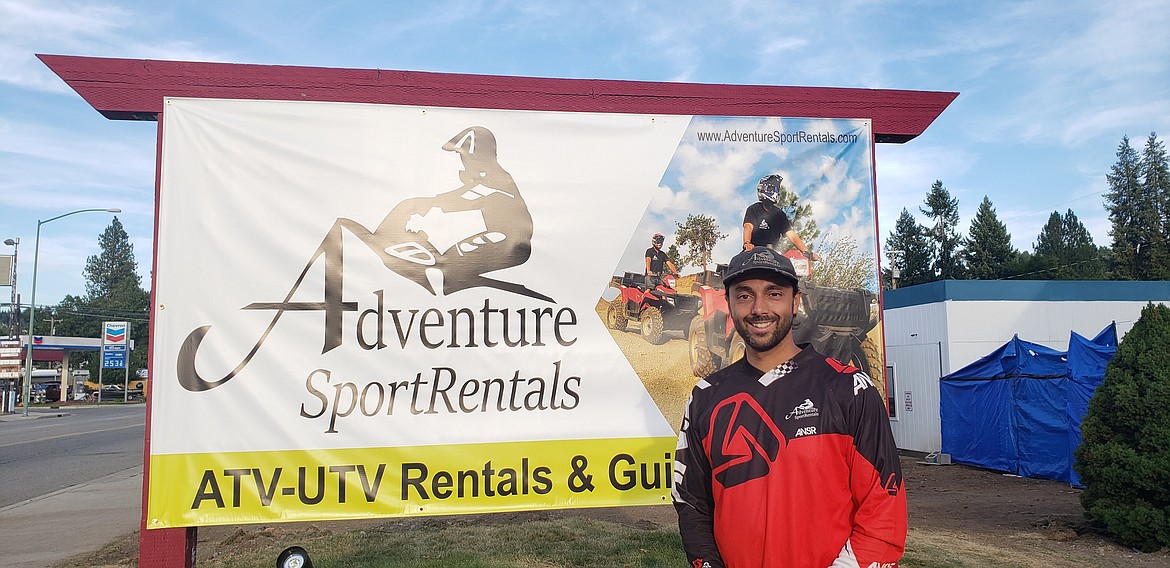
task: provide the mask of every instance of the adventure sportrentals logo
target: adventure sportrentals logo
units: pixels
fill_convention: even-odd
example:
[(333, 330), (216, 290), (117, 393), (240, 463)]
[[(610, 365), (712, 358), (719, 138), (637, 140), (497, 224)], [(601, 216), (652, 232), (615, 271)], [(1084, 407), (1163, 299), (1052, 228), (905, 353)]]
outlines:
[(785, 420), (796, 419), (810, 418), (819, 416), (819, 410), (811, 400), (806, 398), (802, 403), (793, 408), (790, 412), (785, 415)]
[[(553, 341), (565, 347), (576, 342), (577, 315), (571, 308), (554, 306), (554, 299), (523, 284), (485, 275), (525, 263), (531, 257), (532, 216), (512, 175), (497, 161), (497, 142), (493, 133), (483, 126), (470, 126), (443, 144), (441, 150), (457, 154), (462, 162), (457, 188), (437, 195), (408, 198), (398, 203), (373, 230), (349, 218), (337, 218), (325, 233), (317, 249), (307, 252), (308, 260), (282, 300), (253, 302), (240, 309), (274, 312), (269, 323), (243, 358), (226, 374), (209, 380), (197, 368), (198, 354), (213, 325), (203, 325), (189, 332), (179, 350), (176, 362), (178, 382), (188, 391), (199, 392), (219, 387), (242, 373), (283, 317), (302, 312), (324, 313), (322, 355), (344, 344), (344, 314), (357, 311), (356, 339), (363, 350), (385, 349), (397, 340), (399, 347), (444, 348), (540, 346)], [(444, 310), (414, 306), (405, 309), (385, 306), (395, 296), (385, 290), (375, 290), (366, 310), (343, 294), (345, 235), (355, 237), (365, 246), (358, 251), (376, 255), (390, 272), (408, 280), (439, 298), (476, 288), (496, 288), (540, 303), (532, 308), (499, 308), (485, 298), (463, 308)], [(485, 393), (498, 383), (485, 384), (481, 403), (472, 406), (480, 410), (496, 400), (498, 409), (575, 407), (580, 376), (563, 376), (559, 360), (551, 365), (547, 377), (540, 377), (539, 395), (522, 387), (519, 370), (512, 381), (503, 381), (501, 395)], [(471, 389), (457, 379), (455, 369), (440, 365), (406, 382), (412, 413), (432, 411), (437, 405), (468, 410), (470, 404), (450, 402), (449, 388)], [(293, 301), (295, 295), (315, 269), (323, 270), (323, 294), (319, 301)], [(324, 402), (323, 386), (313, 387), (314, 376), (329, 383), (328, 370), (318, 369), (306, 379), (307, 389)], [(302, 408), (305, 416), (316, 412)]]

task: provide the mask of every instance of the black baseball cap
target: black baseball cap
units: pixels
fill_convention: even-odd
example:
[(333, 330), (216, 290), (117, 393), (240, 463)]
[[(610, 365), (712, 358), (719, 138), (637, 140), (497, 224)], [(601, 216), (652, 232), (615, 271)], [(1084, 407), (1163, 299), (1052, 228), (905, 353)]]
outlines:
[(723, 276), (723, 285), (728, 290), (735, 282), (755, 273), (764, 278), (777, 274), (789, 280), (795, 289), (799, 289), (799, 279), (792, 263), (789, 259), (776, 251), (767, 247), (759, 246), (749, 250), (742, 251), (732, 258)]

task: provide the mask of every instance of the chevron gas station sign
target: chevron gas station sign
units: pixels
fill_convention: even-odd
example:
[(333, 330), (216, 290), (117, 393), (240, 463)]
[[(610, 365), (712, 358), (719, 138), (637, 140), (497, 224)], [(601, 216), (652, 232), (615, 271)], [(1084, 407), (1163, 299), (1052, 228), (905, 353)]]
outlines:
[(123, 369), (127, 367), (129, 322), (104, 322), (101, 344), (102, 364), (102, 369)]

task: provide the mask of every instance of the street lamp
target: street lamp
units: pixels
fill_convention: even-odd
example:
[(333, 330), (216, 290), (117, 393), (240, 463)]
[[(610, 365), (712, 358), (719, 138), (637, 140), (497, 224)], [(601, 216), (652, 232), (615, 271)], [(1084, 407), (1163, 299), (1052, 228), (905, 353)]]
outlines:
[(17, 304), (17, 269), (19, 237), (6, 239), (3, 244), (14, 247), (12, 262), (11, 300), (9, 312), (9, 334), (10, 338), (19, 339), (19, 310)]
[(27, 336), (28, 340), (26, 359), (25, 381), (22, 395), (23, 399), (23, 415), (28, 417), (30, 404), (33, 358), (33, 336), (35, 320), (35, 300), (39, 255), (39, 241), (41, 226), (47, 223), (72, 215), (87, 212), (99, 212), (120, 213), (122, 209), (114, 208), (92, 208), (76, 210), (44, 220), (38, 220), (37, 225), (36, 237), (34, 245), (34, 261), (31, 290), (30, 309), (30, 319)]

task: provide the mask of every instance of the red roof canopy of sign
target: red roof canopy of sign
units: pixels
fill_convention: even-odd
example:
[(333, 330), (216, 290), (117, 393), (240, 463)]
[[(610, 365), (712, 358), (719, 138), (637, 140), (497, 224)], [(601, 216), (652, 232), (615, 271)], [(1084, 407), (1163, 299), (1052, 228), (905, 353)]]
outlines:
[(445, 107), (616, 113), (839, 118), (870, 118), (872, 122), (876, 142), (901, 143), (920, 135), (959, 94), (954, 92), (814, 87), (766, 86), (519, 77), (400, 71), (104, 58), (52, 55), (37, 56), (100, 113), (113, 120), (157, 120), (165, 97), (327, 101)]

